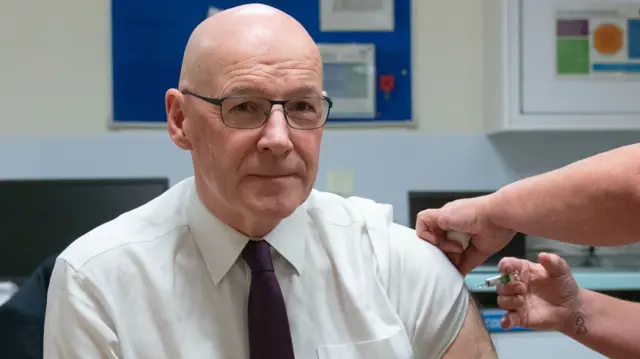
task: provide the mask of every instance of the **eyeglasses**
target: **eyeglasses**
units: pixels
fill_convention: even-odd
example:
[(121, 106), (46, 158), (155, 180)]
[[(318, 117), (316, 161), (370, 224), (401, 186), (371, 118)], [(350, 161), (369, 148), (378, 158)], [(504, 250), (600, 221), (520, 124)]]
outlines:
[(266, 123), (270, 115), (274, 105), (279, 105), (283, 106), (285, 119), (291, 128), (305, 130), (311, 130), (323, 127), (326, 122), (333, 103), (331, 99), (325, 96), (318, 98), (308, 97), (283, 100), (271, 100), (257, 97), (237, 96), (231, 96), (223, 98), (210, 98), (199, 95), (188, 90), (182, 90), (181, 92), (186, 95), (190, 95), (220, 107), (222, 121), (226, 126), (237, 129), (253, 129), (261, 127)]

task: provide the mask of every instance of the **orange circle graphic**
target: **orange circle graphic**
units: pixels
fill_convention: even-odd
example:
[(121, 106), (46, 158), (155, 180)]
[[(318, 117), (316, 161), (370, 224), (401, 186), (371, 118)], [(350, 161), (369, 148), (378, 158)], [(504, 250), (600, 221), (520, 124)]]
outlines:
[(600, 53), (606, 55), (614, 55), (622, 49), (623, 45), (623, 33), (619, 26), (612, 24), (600, 24), (594, 32), (594, 48)]

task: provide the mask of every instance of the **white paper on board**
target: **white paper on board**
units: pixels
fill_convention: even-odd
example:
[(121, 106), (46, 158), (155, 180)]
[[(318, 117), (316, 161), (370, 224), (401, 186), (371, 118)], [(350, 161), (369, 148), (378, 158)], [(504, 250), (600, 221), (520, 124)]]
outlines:
[(333, 99), (334, 105), (331, 111), (330, 118), (364, 118), (371, 119), (375, 118), (376, 105), (375, 92), (375, 44), (332, 44), (320, 43), (318, 46), (322, 55), (323, 67), (323, 87), (328, 92), (328, 96)]
[(320, 0), (320, 25), (321, 31), (329, 32), (330, 31), (394, 31), (394, 0)]
[(620, 4), (613, 2), (566, 4), (561, 0), (562, 5), (557, 8), (554, 24), (555, 28), (555, 52), (556, 76), (558, 80), (588, 80), (623, 81), (628, 80), (637, 81), (640, 77), (640, 23), (639, 4)]

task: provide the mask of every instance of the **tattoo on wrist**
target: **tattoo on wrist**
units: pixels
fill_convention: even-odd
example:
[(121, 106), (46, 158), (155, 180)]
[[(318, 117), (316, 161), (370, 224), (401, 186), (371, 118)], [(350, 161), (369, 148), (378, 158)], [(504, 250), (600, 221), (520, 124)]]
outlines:
[(581, 334), (585, 334), (589, 331), (587, 331), (585, 316), (583, 313), (578, 312), (576, 316), (576, 322), (575, 320), (576, 330), (576, 334), (580, 335)]

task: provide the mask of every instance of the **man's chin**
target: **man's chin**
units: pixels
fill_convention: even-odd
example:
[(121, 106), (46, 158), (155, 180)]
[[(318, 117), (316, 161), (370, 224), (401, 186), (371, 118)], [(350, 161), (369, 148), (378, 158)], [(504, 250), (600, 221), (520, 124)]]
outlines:
[(304, 191), (300, 189), (289, 189), (288, 191), (284, 191), (277, 193), (270, 192), (261, 194), (259, 190), (248, 198), (248, 203), (256, 215), (282, 219), (291, 215), (306, 199)]
[(252, 176), (246, 176), (243, 180), (243, 185), (245, 185), (249, 191), (260, 193), (267, 196), (272, 195), (277, 195), (282, 192), (286, 192), (291, 189), (300, 187), (302, 184), (302, 179), (299, 177), (294, 175), (277, 177), (272, 177), (256, 176), (250, 175)]
[(260, 198), (254, 198), (252, 205), (255, 211), (264, 216), (284, 218), (288, 217), (301, 203), (290, 196), (290, 195), (284, 194), (281, 196), (272, 196)]

